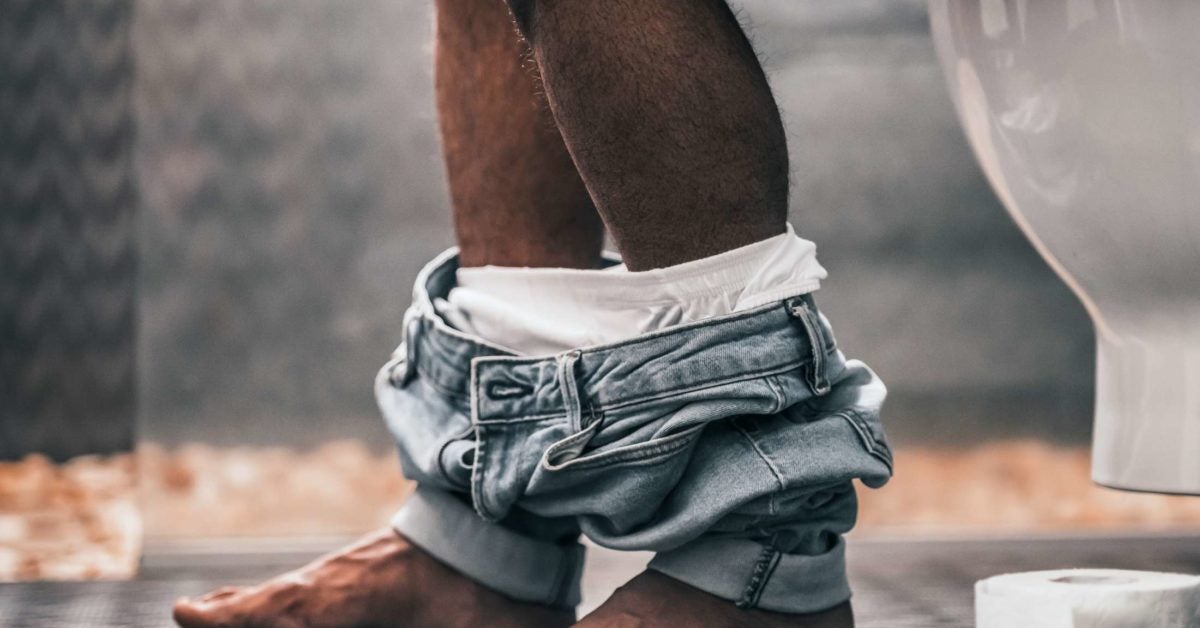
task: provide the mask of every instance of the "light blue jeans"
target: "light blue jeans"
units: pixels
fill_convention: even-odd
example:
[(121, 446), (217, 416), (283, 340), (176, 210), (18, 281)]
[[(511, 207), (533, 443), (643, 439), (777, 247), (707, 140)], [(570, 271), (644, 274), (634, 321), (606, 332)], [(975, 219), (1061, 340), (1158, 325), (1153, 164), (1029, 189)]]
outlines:
[(457, 256), (453, 248), (434, 260), (419, 274), (401, 345), (375, 381), (378, 402), (398, 445), (403, 471), (419, 488), (392, 521), (396, 530), (442, 561), (479, 582), (516, 599), (565, 606), (577, 604), (583, 559), (580, 532), (604, 547), (658, 552), (649, 567), (741, 606), (795, 613), (821, 611), (849, 599), (842, 535), (854, 525), (857, 507), (852, 479), (877, 488), (891, 476), (892, 456), (878, 418), (886, 387), (865, 364), (843, 358), (827, 322), (807, 295), (606, 345), (582, 348), (553, 356), (521, 357), (454, 329), (436, 314), (431, 300), (445, 296), (454, 284)]

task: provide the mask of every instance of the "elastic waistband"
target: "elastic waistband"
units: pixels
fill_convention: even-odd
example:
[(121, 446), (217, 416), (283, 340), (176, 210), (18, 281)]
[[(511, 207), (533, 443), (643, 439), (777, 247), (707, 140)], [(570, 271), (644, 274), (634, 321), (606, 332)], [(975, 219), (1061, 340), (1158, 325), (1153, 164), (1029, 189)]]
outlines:
[(808, 295), (724, 316), (685, 324), (611, 344), (583, 348), (552, 356), (517, 356), (500, 346), (450, 327), (434, 310), (433, 299), (445, 296), (453, 286), (458, 262), (457, 249), (448, 249), (423, 268), (414, 287), (413, 305), (406, 316), (403, 366), (395, 376), (407, 379), (417, 374), (449, 399), (471, 408), (476, 422), (495, 422), (561, 415), (572, 411), (597, 412), (673, 394), (805, 367), (834, 350), (831, 333)]

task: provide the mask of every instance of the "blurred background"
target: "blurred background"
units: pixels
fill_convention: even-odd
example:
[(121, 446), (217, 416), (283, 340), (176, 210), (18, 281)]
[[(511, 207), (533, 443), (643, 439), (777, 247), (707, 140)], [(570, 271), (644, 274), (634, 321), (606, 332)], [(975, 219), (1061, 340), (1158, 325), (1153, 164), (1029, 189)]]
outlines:
[[(373, 375), (400, 339), (400, 320), (419, 266), (453, 241), (436, 133), (431, 81), (431, 3), (425, 1), (221, 0), (3, 0), (0, 4), (0, 458), (0, 579), (126, 574), (135, 568), (143, 527), (150, 544), (214, 537), (303, 537), (349, 535), (385, 522), (406, 491), (371, 394)], [(892, 390), (885, 420), (897, 452), (897, 477), (887, 488), (863, 496), (861, 534), (938, 534), (1090, 528), (1165, 528), (1200, 521), (1197, 500), (1102, 491), (1087, 481), (1094, 334), (1082, 307), (1025, 240), (992, 194), (963, 138), (935, 58), (924, 3), (916, 0), (735, 1), (766, 66), (788, 130), (793, 166), (792, 223), (818, 247), (830, 275), (817, 297), (847, 353), (871, 363)]]

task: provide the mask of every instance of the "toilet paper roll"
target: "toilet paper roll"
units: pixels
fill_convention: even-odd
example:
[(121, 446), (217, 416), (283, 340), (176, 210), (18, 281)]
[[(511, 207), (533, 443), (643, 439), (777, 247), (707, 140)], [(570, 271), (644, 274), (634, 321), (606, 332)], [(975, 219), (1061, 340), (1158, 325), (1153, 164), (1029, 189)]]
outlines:
[(1000, 575), (976, 582), (976, 626), (981, 628), (1200, 628), (1200, 576), (1168, 573), (1099, 569), (1069, 569)]

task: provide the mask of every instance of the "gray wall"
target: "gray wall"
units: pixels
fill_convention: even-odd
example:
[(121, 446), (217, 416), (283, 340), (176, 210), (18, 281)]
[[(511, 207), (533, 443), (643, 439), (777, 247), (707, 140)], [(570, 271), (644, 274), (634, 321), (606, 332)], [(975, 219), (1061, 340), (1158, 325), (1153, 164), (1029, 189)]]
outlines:
[[(137, 172), (142, 192), (140, 342), (143, 431), (151, 440), (310, 444), (328, 438), (355, 436), (386, 444), (370, 393), (373, 372), (395, 345), (411, 282), (422, 261), (452, 242), (431, 107), (429, 2), (286, 0), (137, 0), (133, 36), (136, 59)], [(816, 241), (830, 277), (818, 298), (848, 351), (872, 364), (890, 384), (896, 401), (887, 420), (897, 441), (967, 443), (985, 437), (1031, 434), (1069, 441), (1085, 438), (1090, 420), (1091, 332), (1081, 307), (1032, 251), (989, 191), (959, 131), (928, 36), (923, 3), (891, 0), (836, 2), (757, 0), (738, 3), (770, 73), (788, 128), (794, 172), (792, 220), (803, 235)]]

